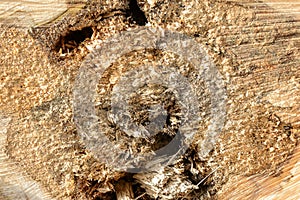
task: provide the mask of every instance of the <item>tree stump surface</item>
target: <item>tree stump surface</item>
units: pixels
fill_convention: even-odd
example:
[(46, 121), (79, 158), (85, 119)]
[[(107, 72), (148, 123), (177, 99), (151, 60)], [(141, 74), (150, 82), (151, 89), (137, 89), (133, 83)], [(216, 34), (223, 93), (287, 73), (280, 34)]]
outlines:
[[(123, 0), (105, 1), (101, 0), (75, 1), (60, 1), (48, 0), (42, 1), (16, 0), (0, 2), (0, 68), (0, 199), (176, 199), (300, 199), (300, 150), (299, 146), (300, 126), (300, 74), (299, 70), (300, 46), (300, 4), (297, 0), (285, 1), (220, 0), (216, 1), (207, 0), (201, 1)], [(140, 173), (130, 173), (116, 170), (111, 166), (98, 159), (82, 140), (74, 120), (74, 87), (77, 77), (84, 62), (91, 58), (91, 52), (102, 46), (107, 39), (125, 31), (137, 29), (139, 27), (158, 27), (189, 36), (203, 48), (214, 64), (222, 79), (226, 93), (226, 120), (207, 157), (202, 157), (203, 143), (208, 136), (207, 130), (211, 123), (212, 96), (205, 81), (196, 79), (197, 72), (188, 60), (182, 59), (174, 53), (160, 50), (146, 49), (131, 52), (118, 58), (105, 72), (97, 87), (96, 107), (99, 115), (107, 116), (112, 89), (121, 78), (121, 74), (144, 65), (162, 65), (171, 66), (191, 81), (195, 81), (196, 94), (201, 100), (199, 104), (202, 119), (192, 142), (185, 154), (173, 164), (156, 171)], [(149, 86), (135, 91), (131, 104), (135, 105), (133, 112), (134, 120), (139, 123), (146, 123), (150, 115), (142, 109), (155, 103), (163, 103), (168, 111), (168, 124), (160, 137), (154, 137), (155, 143), (127, 136), (114, 123), (103, 126), (109, 139), (121, 145), (130, 146), (133, 152), (155, 150), (168, 142), (174, 137), (173, 133), (180, 124), (176, 117), (181, 111), (172, 94), (167, 93), (164, 87)]]

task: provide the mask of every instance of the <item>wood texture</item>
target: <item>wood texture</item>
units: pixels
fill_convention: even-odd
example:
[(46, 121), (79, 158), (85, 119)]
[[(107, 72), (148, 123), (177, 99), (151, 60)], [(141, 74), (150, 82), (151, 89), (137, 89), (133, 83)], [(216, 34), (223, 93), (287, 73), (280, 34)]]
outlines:
[(15, 26), (23, 27), (28, 28), (34, 26), (39, 26), (53, 23), (57, 20), (61, 19), (64, 15), (72, 13), (77, 11), (85, 5), (86, 0), (76, 0), (72, 1), (62, 0), (2, 0), (0, 4), (0, 24), (9, 24)]
[[(226, 125), (209, 159), (201, 161), (198, 154), (201, 135), (196, 139), (187, 155), (176, 165), (157, 172), (133, 175), (115, 171), (97, 160), (84, 147), (79, 139), (73, 119), (72, 103), (74, 80), (85, 57), (96, 47), (109, 37), (128, 29), (134, 29), (138, 24), (134, 22), (130, 1), (122, 0), (109, 1), (97, 0), (89, 1), (27, 0), (13, 1), (5, 0), (0, 3), (0, 132), (0, 199), (135, 199), (211, 199), (282, 199), (295, 200), (300, 199), (300, 150), (299, 146), (300, 134), (300, 11), (299, 0), (284, 1), (270, 0), (262, 2), (247, 0), (209, 1), (179, 1), (141, 0), (137, 2), (147, 18), (148, 26), (160, 27), (189, 35), (202, 45), (214, 61), (224, 80), (228, 94), (228, 113)], [(152, 60), (177, 64), (176, 56), (167, 53), (143, 51), (141, 55), (131, 54), (121, 58), (112, 68), (123, 67)], [(111, 86), (115, 76), (111, 73), (105, 83)], [(73, 36), (77, 34), (85, 36), (78, 42)]]
[(299, 145), (292, 156), (282, 167), (282, 173), (278, 176), (266, 176), (256, 175), (248, 177), (236, 177), (229, 182), (223, 189), (223, 194), (221, 191), (220, 199), (236, 199), (234, 200), (243, 199), (268, 199), (281, 200), (279, 199), (295, 200), (300, 198), (300, 150)]
[(51, 198), (49, 194), (41, 188), (40, 188), (39, 184), (26, 175), (21, 168), (17, 166), (17, 163), (13, 163), (9, 158), (5, 152), (6, 134), (11, 119), (0, 115), (0, 164), (1, 162), (0, 169), (0, 199), (18, 199), (22, 200), (33, 199), (41, 199), (50, 200)]
[[(279, 176), (267, 175), (239, 176), (231, 179), (223, 188), (219, 193), (219, 198), (222, 199), (270, 199), (277, 200), (284, 199), (293, 200), (300, 199), (300, 155), (299, 142), (298, 146), (295, 150), (289, 157), (286, 162), (283, 163), (281, 167), (282, 172)], [(300, 95), (299, 89), (300, 87), (299, 83), (295, 82), (292, 84), (283, 85), (272, 91), (265, 99), (272, 103), (274, 105), (283, 107), (286, 106), (291, 108), (288, 113), (281, 113), (280, 115), (281, 119), (286, 119), (297, 127), (300, 125), (299, 109)], [(270, 7), (274, 8), (274, 14), (278, 12), (289, 16), (291, 15), (297, 19), (296, 23), (299, 24), (300, 16), (300, 2), (297, 0), (289, 0), (285, 1), (277, 0), (272, 0), (270, 1), (263, 1)], [(299, 134), (299, 127), (294, 130), (298, 136)], [(266, 15), (272, 16), (273, 13), (266, 11)], [(299, 36), (296, 40), (299, 42)]]
[(287, 13), (285, 14), (294, 15), (298, 20), (300, 16), (300, 2), (297, 0), (288, 0), (284, 1), (280, 0), (272, 0), (270, 1), (264, 1), (265, 3), (271, 7), (272, 7), (276, 10), (277, 10), (282, 13)]

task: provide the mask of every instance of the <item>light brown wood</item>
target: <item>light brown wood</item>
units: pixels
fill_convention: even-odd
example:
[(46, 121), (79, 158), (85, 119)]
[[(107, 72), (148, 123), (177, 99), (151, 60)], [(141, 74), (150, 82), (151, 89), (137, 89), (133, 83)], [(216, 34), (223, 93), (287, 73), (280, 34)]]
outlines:
[[(279, 176), (266, 175), (240, 176), (232, 178), (223, 188), (219, 193), (219, 199), (237, 200), (241, 199), (258, 200), (263, 199), (282, 200), (280, 199), (295, 200), (300, 199), (300, 143), (297, 148), (285, 163), (284, 162), (281, 168), (282, 172)], [(280, 113), (279, 115), (283, 120), (287, 120), (293, 123), (296, 127), (300, 127), (300, 116), (299, 112), (300, 106), (300, 84), (296, 82), (293, 83), (297, 85), (290, 84), (284, 85), (276, 90), (272, 91), (265, 99), (270, 101), (273, 105), (280, 106), (287, 105), (295, 108), (286, 113)], [(265, 3), (274, 9), (274, 11), (288, 15), (293, 15), (298, 20), (297, 23), (299, 23), (300, 17), (300, 0), (289, 0), (285, 1), (279, 0), (266, 0)], [(298, 135), (300, 135), (300, 128), (292, 130)]]
[(243, 199), (248, 200), (259, 199), (263, 199), (282, 200), (280, 199), (295, 200), (300, 199), (300, 148), (299, 145), (292, 156), (282, 167), (282, 173), (278, 176), (256, 175), (248, 177), (235, 177), (227, 183), (224, 187), (219, 196), (220, 199), (229, 200), (236, 200)]
[(16, 165), (17, 163), (12, 162), (9, 158), (5, 152), (6, 134), (11, 118), (0, 115), (0, 199), (41, 199), (50, 200), (51, 198), (49, 194), (42, 188), (40, 186), (37, 182), (34, 181), (24, 173), (22, 169)]
[(61, 17), (76, 11), (85, 5), (86, 0), (75, 0), (71, 1), (63, 0), (2, 0), (0, 3), (0, 24), (8, 24), (21, 27), (26, 27), (26, 28), (34, 26), (39, 26), (53, 23), (61, 18)]
[(300, 19), (300, 1), (298, 0), (288, 0), (284, 1), (280, 0), (266, 0), (265, 3), (276, 10), (282, 13), (287, 13), (285, 14), (293, 15), (299, 19)]
[[(135, 28), (136, 24), (129, 24), (125, 17), (126, 1), (109, 1), (103, 11), (99, 7), (96, 22), (93, 17), (86, 19), (87, 13), (92, 11), (91, 7), (83, 8), (87, 1), (30, 0), (0, 1), (0, 54), (1, 58), (0, 75), (0, 199), (16, 199), (16, 195), (24, 194), (30, 197), (33, 193), (43, 199), (90, 199), (115, 194), (118, 199), (133, 199), (138, 196), (147, 200), (147, 195), (157, 198), (169, 198), (190, 197), (199, 186), (202, 193), (209, 186), (220, 181), (223, 185), (218, 185), (217, 199), (279, 199), (295, 200), (300, 199), (300, 98), (299, 49), (300, 5), (299, 0), (282, 1), (278, 0), (270, 0), (262, 2), (246, 0), (203, 1), (205, 5), (194, 1), (185, 1), (187, 7), (167, 1), (170, 5), (163, 2), (158, 5), (156, 0), (138, 1), (148, 16), (149, 26), (158, 26), (194, 36), (196, 41), (203, 45), (218, 65), (227, 87), (229, 95), (228, 110), (229, 115), (226, 131), (217, 146), (209, 167), (189, 160), (191, 166), (182, 164), (158, 174), (139, 174), (133, 178), (146, 190), (137, 195), (131, 183), (127, 182), (122, 173), (115, 172), (99, 163), (80, 146), (72, 116), (72, 93), (73, 83), (81, 63), (86, 55), (107, 38), (130, 27)], [(70, 32), (82, 30), (85, 26), (94, 31), (91, 37), (82, 42), (71, 52), (59, 52), (54, 45), (65, 45), (65, 40)], [(43, 27), (34, 39), (28, 33), (29, 27)], [(280, 143), (272, 137), (281, 140), (288, 140), (288, 144), (280, 149)], [(266, 140), (256, 146), (249, 139)], [(80, 9), (86, 9), (79, 18), (74, 18)], [(71, 14), (66, 22), (60, 24), (62, 17)], [(204, 198), (209, 198), (211, 194), (207, 190)], [(222, 19), (231, 23), (237, 21), (229, 26)], [(114, 2), (122, 4), (114, 8)], [(147, 54), (147, 60), (155, 56)], [(266, 158), (267, 165), (260, 157)], [(272, 159), (268, 159), (266, 155), (272, 155)], [(201, 4), (200, 10), (194, 7)], [(195, 176), (193, 182), (188, 178)], [(247, 137), (254, 133), (256, 137)], [(252, 18), (254, 22), (246, 22)], [(273, 157), (276, 163), (272, 165)], [(185, 171), (191, 172), (186, 176)], [(196, 13), (189, 13), (190, 9)], [(285, 134), (290, 129), (291, 133)], [(273, 135), (268, 136), (265, 132)]]

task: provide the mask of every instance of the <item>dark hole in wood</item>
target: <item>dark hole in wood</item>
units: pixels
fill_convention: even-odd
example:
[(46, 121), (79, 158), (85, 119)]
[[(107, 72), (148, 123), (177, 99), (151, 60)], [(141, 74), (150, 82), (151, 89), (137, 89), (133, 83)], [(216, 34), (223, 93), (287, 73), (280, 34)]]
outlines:
[(132, 20), (137, 24), (141, 26), (147, 25), (145, 24), (148, 23), (148, 21), (144, 13), (140, 8), (138, 5), (137, 1), (135, 0), (130, 0), (129, 4), (129, 8), (127, 15), (131, 16)]
[(89, 39), (91, 38), (93, 34), (93, 30), (92, 27), (86, 27), (79, 30), (71, 31), (68, 32), (68, 33), (61, 37), (58, 43), (55, 48), (56, 51), (59, 52), (61, 48), (62, 49), (62, 53), (65, 53), (70, 52), (77, 48), (82, 42), (89, 38)]
[(136, 181), (134, 181), (132, 186), (134, 194), (134, 198), (138, 199), (139, 200), (155, 200), (155, 199), (150, 197), (146, 192), (146, 191), (142, 186), (141, 184)]
[(89, 199), (98, 200), (117, 200), (116, 194), (113, 192), (107, 192), (109, 193), (102, 194), (99, 196), (92, 198)]
[(102, 183), (97, 181), (99, 180), (88, 180), (85, 178), (81, 179), (77, 177), (75, 177), (76, 186), (77, 194), (72, 195), (72, 199), (79, 199), (79, 195), (81, 198), (81, 194), (85, 194), (86, 199), (95, 200), (117, 200), (117, 198), (115, 192), (113, 191), (105, 193), (98, 191), (98, 189), (102, 187), (101, 184)]

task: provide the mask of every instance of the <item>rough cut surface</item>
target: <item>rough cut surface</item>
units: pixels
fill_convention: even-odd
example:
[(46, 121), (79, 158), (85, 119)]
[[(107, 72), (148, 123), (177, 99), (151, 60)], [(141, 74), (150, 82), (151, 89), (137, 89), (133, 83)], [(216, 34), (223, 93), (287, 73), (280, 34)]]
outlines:
[[(89, 0), (80, 2), (80, 9), (46, 25), (35, 26), (29, 29), (17, 27), (7, 22), (0, 24), (0, 195), (0, 199), (39, 199), (220, 199), (260, 199), (274, 197), (274, 199), (298, 199), (300, 180), (299, 160), (300, 112), (300, 50), (300, 27), (298, 11), (287, 13), (284, 6), (280, 9), (271, 2), (266, 3), (248, 0), (235, 1), (207, 0), (198, 1), (184, 0), (107, 0)], [(226, 113), (226, 122), (213, 149), (207, 157), (202, 157), (199, 153), (210, 122), (211, 97), (202, 79), (197, 83), (202, 92), (201, 101), (203, 120), (190, 148), (175, 164), (153, 172), (132, 174), (118, 171), (98, 160), (94, 156), (83, 144), (76, 128), (73, 117), (73, 89), (75, 80), (81, 65), (86, 56), (110, 37), (124, 31), (134, 29), (139, 26), (159, 27), (188, 35), (201, 44), (216, 66), (224, 82), (227, 96)], [(180, 73), (193, 80), (194, 69), (187, 60), (183, 60), (173, 53), (150, 49), (145, 49), (122, 56), (113, 64), (99, 82), (97, 101), (104, 104), (99, 103), (99, 116), (106, 107), (112, 88), (120, 77), (118, 73), (147, 64), (175, 66)], [(147, 105), (164, 101), (171, 114), (170, 123), (174, 127), (165, 130), (163, 138), (158, 136), (159, 144), (146, 146), (143, 140), (134, 142), (111, 126), (106, 135), (112, 140), (122, 136), (125, 145), (136, 145), (134, 150), (139, 151), (159, 148), (172, 138), (173, 132), (179, 124), (176, 117), (181, 112), (171, 100), (173, 96), (165, 93), (165, 88), (152, 87), (135, 92), (131, 103), (137, 107), (132, 111), (138, 124), (147, 121), (147, 113), (141, 109)], [(165, 94), (161, 99), (156, 96)]]

